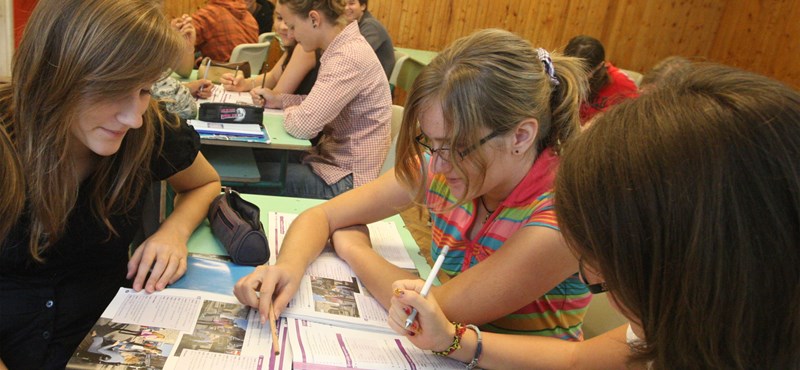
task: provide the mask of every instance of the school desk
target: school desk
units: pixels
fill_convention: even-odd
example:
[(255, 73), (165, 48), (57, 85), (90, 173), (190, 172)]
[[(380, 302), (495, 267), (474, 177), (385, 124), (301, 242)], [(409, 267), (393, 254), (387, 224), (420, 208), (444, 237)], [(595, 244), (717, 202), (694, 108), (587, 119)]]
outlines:
[[(213, 291), (223, 294), (231, 294), (232, 288), (237, 280), (253, 271), (254, 267), (234, 265), (230, 263), (223, 264), (204, 261), (190, 256), (189, 266), (185, 275), (170, 287), (187, 288)], [(241, 194), (242, 198), (259, 206), (261, 219), (265, 230), (270, 230), (268, 212), (276, 212), (298, 214), (307, 209), (324, 201), (322, 200), (301, 198), (245, 194)], [(206, 219), (194, 232), (187, 243), (189, 254), (198, 254), (227, 256), (226, 250), (212, 233), (208, 222)], [(405, 247), (420, 275), (424, 277), (430, 273), (430, 267), (422, 254), (415, 240), (405, 225), (400, 215), (396, 214), (384, 220), (393, 222), (396, 226)], [(205, 283), (204, 273), (205, 273), (204, 265), (213, 266), (213, 268), (225, 270), (215, 272), (215, 278), (212, 283)], [(270, 243), (275, 243), (271, 238)]]
[[(265, 114), (263, 124), (270, 138), (270, 143), (247, 142), (205, 138), (200, 141), (203, 146), (201, 150), (206, 158), (218, 172), (225, 186), (233, 186), (276, 187), (282, 189), (284, 188), (289, 151), (305, 151), (311, 148), (310, 140), (295, 138), (288, 134), (283, 125), (283, 117)], [(262, 181), (253, 152), (254, 148), (282, 151), (280, 175), (278, 179), (269, 179)], [(193, 70), (189, 78), (182, 78), (178, 75), (173, 73), (173, 77), (183, 82), (195, 80), (197, 76), (197, 70)]]

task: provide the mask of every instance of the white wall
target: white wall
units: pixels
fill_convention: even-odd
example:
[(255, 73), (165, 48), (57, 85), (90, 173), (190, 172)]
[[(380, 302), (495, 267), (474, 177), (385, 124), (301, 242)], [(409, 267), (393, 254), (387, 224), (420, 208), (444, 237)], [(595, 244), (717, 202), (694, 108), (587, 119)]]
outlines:
[(10, 76), (11, 72), (11, 64), (13, 52), (14, 39), (13, 24), (13, 0), (0, 0), (0, 76)]

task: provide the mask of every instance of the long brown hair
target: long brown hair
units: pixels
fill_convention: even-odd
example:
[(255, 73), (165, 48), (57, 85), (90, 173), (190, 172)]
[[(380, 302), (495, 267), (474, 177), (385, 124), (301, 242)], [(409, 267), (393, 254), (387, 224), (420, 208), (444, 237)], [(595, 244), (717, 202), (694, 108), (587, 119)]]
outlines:
[[(79, 181), (75, 163), (69, 155), (71, 146), (77, 144), (69, 129), (80, 120), (78, 113), (79, 107), (119, 98), (137, 86), (154, 82), (178, 61), (182, 43), (180, 36), (172, 30), (155, 2), (151, 0), (40, 0), (30, 17), (15, 57), (11, 84), (0, 88), (3, 133), (12, 143), (2, 142), (5, 151), (15, 154), (3, 163), (18, 167), (6, 169), (16, 187), (4, 188), (3, 197), (26, 201), (31, 224), (29, 249), (34, 259), (41, 260), (41, 253), (62, 235), (67, 218), (76, 203)], [(110, 232), (115, 233), (108, 220), (110, 215), (124, 212), (134, 205), (148, 179), (147, 173), (156, 129), (161, 129), (162, 116), (152, 103), (144, 117), (143, 127), (127, 132), (120, 149), (116, 154), (100, 159), (95, 172), (86, 184), (90, 187), (92, 209), (96, 217), (108, 226)], [(0, 238), (16, 223), (23, 211), (16, 206), (3, 216)]]
[[(558, 85), (553, 84), (536, 52), (529, 42), (510, 32), (497, 29), (486, 29), (456, 40), (425, 67), (413, 84), (407, 102), (397, 144), (396, 175), (403, 184), (416, 192), (416, 201), (421, 202), (425, 191), (422, 180), (427, 176), (427, 169), (417, 161), (422, 153), (414, 138), (419, 132), (418, 117), (433, 104), (441, 104), (446, 127), (451, 132), (449, 148), (465, 147), (480, 140), (481, 128), (486, 127), (501, 135), (509, 132), (522, 121), (529, 118), (537, 118), (539, 125), (534, 150), (538, 152), (547, 147), (554, 147), (566, 141), (579, 127), (579, 103), (586, 89), (584, 72), (578, 59), (552, 55)], [(469, 190), (460, 203), (473, 198), (482, 184), (471, 184), (462, 163), (454, 160), (452, 164), (465, 179)], [(487, 158), (478, 150), (469, 164), (482, 174), (486, 171)]]
[(556, 208), (563, 234), (576, 253), (600, 271), (614, 297), (644, 329), (645, 339), (634, 358), (660, 369), (719, 368), (743, 369), (752, 368), (779, 369), (800, 368), (800, 171), (800, 93), (767, 78), (729, 67), (698, 64), (682, 78), (605, 113), (564, 152), (556, 184)]

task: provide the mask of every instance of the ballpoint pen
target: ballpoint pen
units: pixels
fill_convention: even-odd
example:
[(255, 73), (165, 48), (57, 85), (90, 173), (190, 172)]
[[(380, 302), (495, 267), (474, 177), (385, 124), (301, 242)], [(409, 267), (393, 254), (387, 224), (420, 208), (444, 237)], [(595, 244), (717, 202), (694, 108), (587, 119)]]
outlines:
[[(203, 79), (206, 80), (208, 76), (209, 71), (211, 64), (211, 59), (209, 58), (207, 63), (206, 64), (206, 70), (205, 68)], [(200, 90), (198, 90), (202, 92), (204, 87), (205, 86), (201, 85)]]
[[(441, 251), (437, 259), (424, 284), (420, 294), (423, 298), (427, 296), (430, 289), (432, 285), (433, 281), (436, 277), (444, 261), (445, 257), (449, 250), (449, 246), (445, 245)], [(414, 308), (408, 317), (403, 328), (407, 329), (411, 326), (417, 314), (417, 310), (418, 309)]]

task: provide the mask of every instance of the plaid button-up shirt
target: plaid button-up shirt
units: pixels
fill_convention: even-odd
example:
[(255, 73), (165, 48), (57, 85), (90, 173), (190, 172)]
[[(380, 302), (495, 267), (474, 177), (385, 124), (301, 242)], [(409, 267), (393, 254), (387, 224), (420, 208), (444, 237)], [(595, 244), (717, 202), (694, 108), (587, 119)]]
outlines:
[(319, 73), (315, 84), (307, 96), (286, 94), (281, 94), (285, 115), (284, 125), (288, 133), (296, 137), (308, 139), (315, 137), (319, 132), (325, 133), (318, 144), (303, 161), (310, 164), (314, 172), (329, 184), (333, 184), (352, 173), (354, 186), (361, 186), (377, 177), (388, 152), (390, 144), (391, 99), (389, 85), (381, 65), (370, 45), (359, 32), (357, 23), (353, 22), (348, 25), (331, 43), (320, 59)]

